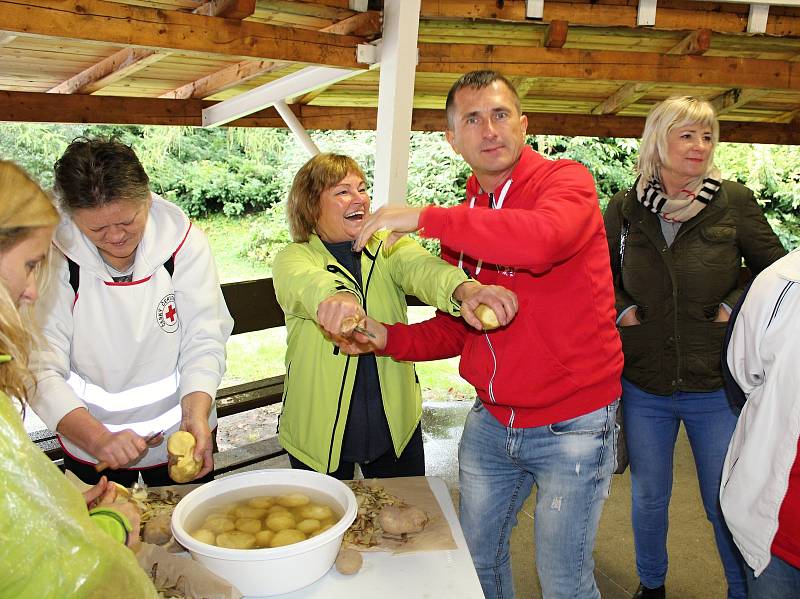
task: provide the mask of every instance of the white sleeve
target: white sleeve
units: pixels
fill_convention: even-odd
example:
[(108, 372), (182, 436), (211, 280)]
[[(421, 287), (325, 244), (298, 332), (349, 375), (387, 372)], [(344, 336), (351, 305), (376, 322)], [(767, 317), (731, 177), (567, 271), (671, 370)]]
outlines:
[(69, 282), (69, 273), (66, 260), (61, 252), (52, 246), (48, 268), (48, 275), (41, 285), (40, 295), (35, 308), (36, 320), (42, 328), (41, 346), (31, 355), (31, 367), (36, 377), (36, 391), (31, 397), (30, 405), (33, 410), (51, 430), (56, 430), (58, 424), (65, 415), (78, 408), (86, 408), (85, 404), (65, 381), (70, 376), (70, 360), (73, 331), (73, 319), (72, 310), (75, 299), (75, 294)]
[(186, 240), (175, 256), (175, 267), (173, 277), (176, 304), (181, 322), (181, 339), (178, 369), (180, 375), (179, 392), (181, 398), (191, 392), (202, 391), (214, 398), (226, 368), (226, 344), (234, 324), (226, 305), (220, 286), (216, 267), (206, 235), (193, 224)]
[(748, 293), (736, 319), (727, 352), (727, 361), (732, 375), (743, 392), (748, 396), (759, 387), (764, 384), (765, 376), (765, 370), (761, 352), (761, 342), (767, 327), (769, 300), (766, 285), (759, 285), (755, 282)]

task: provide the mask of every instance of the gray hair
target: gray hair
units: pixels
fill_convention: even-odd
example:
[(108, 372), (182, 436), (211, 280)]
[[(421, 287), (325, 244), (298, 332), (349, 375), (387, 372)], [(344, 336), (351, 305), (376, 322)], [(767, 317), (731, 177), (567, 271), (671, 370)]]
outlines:
[(661, 167), (665, 164), (664, 160), (667, 154), (667, 137), (670, 131), (676, 128), (697, 124), (709, 127), (712, 133), (712, 147), (709, 163), (709, 170), (714, 164), (714, 150), (719, 140), (719, 127), (714, 108), (708, 100), (690, 96), (674, 96), (665, 100), (653, 108), (647, 117), (640, 145), (637, 169), (644, 181), (649, 181), (658, 176)]

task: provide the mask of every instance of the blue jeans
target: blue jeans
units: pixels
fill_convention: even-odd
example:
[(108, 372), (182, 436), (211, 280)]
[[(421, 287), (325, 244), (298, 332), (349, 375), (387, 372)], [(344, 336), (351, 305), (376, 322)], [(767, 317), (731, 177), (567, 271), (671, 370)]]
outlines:
[(748, 599), (800, 599), (800, 569), (795, 567), (772, 554), (769, 564), (759, 577), (754, 577), (754, 571), (747, 566)]
[(746, 599), (744, 563), (724, 522), (719, 502), (719, 493), (723, 463), (737, 420), (722, 389), (711, 392), (679, 392), (666, 396), (650, 394), (623, 378), (622, 383), (623, 413), (632, 484), (632, 516), (637, 570), (641, 581), (646, 587), (655, 588), (664, 584), (668, 566), (667, 546), (668, 510), (672, 490), (674, 450), (680, 423), (684, 424), (694, 457), (704, 509), (712, 527), (728, 585), (728, 598), (733, 599)]
[(612, 472), (615, 466), (615, 415), (618, 402), (583, 416), (550, 425), (528, 428), (508, 428), (499, 423), (477, 400), (467, 418), (459, 449), (460, 503), (460, 521), (486, 598), (514, 598), (514, 591), (509, 552), (509, 539), (519, 511), (535, 485), (538, 489), (534, 516), (536, 563), (544, 599), (599, 599), (600, 595), (594, 580), (592, 551), (603, 504), (609, 493)]

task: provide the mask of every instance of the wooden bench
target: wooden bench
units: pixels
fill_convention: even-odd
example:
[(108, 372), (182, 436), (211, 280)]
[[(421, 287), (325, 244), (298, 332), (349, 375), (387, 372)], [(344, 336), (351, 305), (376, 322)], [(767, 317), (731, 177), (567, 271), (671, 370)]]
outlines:
[[(272, 278), (223, 284), (222, 289), (229, 310), (234, 319), (233, 335), (279, 327), (285, 324), (283, 312), (275, 297)], [(284, 376), (280, 375), (220, 389), (216, 397), (217, 416), (221, 418), (282, 402)], [(285, 454), (275, 436), (254, 443), (215, 454), (215, 475), (221, 474)], [(30, 433), (30, 438), (53, 460), (59, 462), (63, 456), (63, 451), (53, 432), (46, 429)], [(409, 296), (407, 300), (410, 305), (419, 306), (424, 305), (417, 298)]]

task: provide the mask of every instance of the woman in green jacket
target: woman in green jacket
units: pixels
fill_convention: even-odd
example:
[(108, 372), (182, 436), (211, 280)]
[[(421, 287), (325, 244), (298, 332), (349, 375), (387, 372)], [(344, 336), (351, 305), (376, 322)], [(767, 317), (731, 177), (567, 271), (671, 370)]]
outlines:
[(28, 357), (33, 345), (27, 310), (37, 297), (36, 276), (46, 256), (59, 216), (47, 196), (20, 168), (10, 162), (0, 161), (0, 489), (0, 598), (35, 599), (70, 597), (156, 597), (155, 589), (125, 544), (133, 545), (138, 542), (139, 513), (132, 504), (114, 504), (116, 488), (105, 480), (82, 495), (26, 435), (21, 416), (33, 381), (28, 365)]
[(742, 292), (740, 273), (743, 259), (754, 275), (785, 254), (750, 190), (735, 182), (723, 181), (712, 157), (718, 140), (718, 125), (713, 107), (707, 101), (689, 97), (672, 97), (655, 107), (647, 118), (641, 143), (638, 166), (639, 176), (633, 188), (613, 197), (604, 216), (614, 275), (619, 328), (625, 361), (622, 384), (622, 403), (632, 482), (632, 513), (637, 569), (641, 582), (636, 599), (657, 599), (665, 597), (664, 581), (667, 573), (667, 527), (674, 447), (680, 423), (684, 424), (693, 452), (705, 511), (712, 526), (727, 580), (729, 598), (744, 599), (746, 592), (741, 558), (722, 517), (718, 499), (723, 461), (737, 420), (723, 390), (720, 356), (729, 313)]
[(287, 335), (286, 372), (279, 438), (295, 468), (312, 469), (342, 479), (352, 479), (356, 462), (366, 477), (383, 477), (424, 475), (425, 467), (421, 428), (421, 392), (413, 364), (367, 353), (352, 357), (339, 351), (336, 342), (351, 339), (355, 328), (369, 316), (388, 323), (406, 322), (406, 293), (455, 316), (460, 316), (461, 302), (472, 305), (479, 294), (505, 293), (472, 281), (460, 270), (431, 255), (412, 239), (403, 237), (387, 250), (384, 233), (374, 236), (361, 253), (351, 250), (370, 205), (362, 171), (351, 157), (333, 154), (318, 154), (297, 172), (287, 202), (287, 214), (293, 242), (279, 253), (272, 268), (276, 295), (286, 317)]

